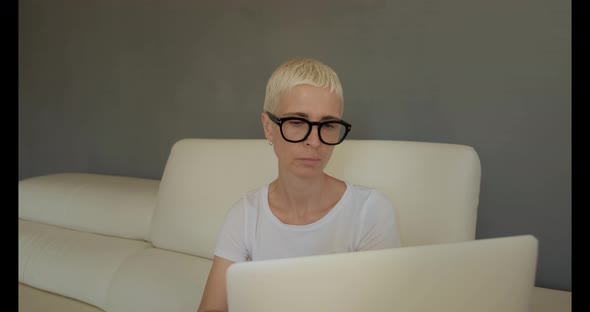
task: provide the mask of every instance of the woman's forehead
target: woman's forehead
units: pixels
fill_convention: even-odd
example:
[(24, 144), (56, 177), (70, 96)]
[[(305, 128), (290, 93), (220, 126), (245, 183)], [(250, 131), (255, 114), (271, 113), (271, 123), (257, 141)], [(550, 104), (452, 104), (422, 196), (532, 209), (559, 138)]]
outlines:
[(282, 95), (277, 108), (277, 113), (284, 114), (291, 114), (310, 117), (320, 117), (329, 116), (340, 117), (342, 112), (342, 99), (335, 93), (326, 88), (320, 88), (307, 85), (300, 85), (289, 90)]

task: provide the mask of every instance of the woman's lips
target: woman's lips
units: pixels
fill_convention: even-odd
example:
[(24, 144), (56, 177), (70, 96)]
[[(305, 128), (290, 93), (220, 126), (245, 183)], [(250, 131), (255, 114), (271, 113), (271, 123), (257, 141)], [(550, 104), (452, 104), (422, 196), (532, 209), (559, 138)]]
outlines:
[(303, 163), (303, 164), (312, 166), (315, 165), (319, 164), (321, 161), (321, 159), (319, 158), (299, 158), (297, 159)]

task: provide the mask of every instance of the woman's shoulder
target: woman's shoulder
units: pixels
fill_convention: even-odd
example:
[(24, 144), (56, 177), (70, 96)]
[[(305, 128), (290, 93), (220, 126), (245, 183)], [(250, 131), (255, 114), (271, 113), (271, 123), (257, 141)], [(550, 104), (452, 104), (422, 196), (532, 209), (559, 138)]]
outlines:
[(265, 203), (267, 199), (268, 189), (268, 184), (266, 184), (250, 190), (243, 193), (239, 199), (235, 201), (232, 208), (235, 210), (237, 209), (246, 210), (251, 210), (255, 208), (261, 207)]
[(356, 195), (361, 196), (383, 196), (383, 193), (379, 190), (373, 187), (368, 186), (359, 184), (349, 183), (351, 182), (346, 182), (348, 188), (350, 192)]
[(351, 199), (366, 208), (368, 203), (368, 207), (369, 206), (387, 207), (392, 205), (387, 195), (378, 189), (376, 188), (364, 185), (349, 183), (347, 181), (347, 184)]
[(244, 193), (241, 199), (241, 200), (249, 202), (255, 201), (259, 201), (266, 198), (266, 197), (268, 193), (268, 184), (266, 184), (250, 190)]

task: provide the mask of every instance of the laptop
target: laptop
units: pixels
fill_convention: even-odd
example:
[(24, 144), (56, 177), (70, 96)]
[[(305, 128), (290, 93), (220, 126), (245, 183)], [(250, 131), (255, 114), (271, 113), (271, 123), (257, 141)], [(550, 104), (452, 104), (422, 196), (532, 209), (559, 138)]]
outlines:
[(538, 242), (531, 234), (469, 241), (378, 250), (237, 263), (229, 267), (227, 274), (228, 308), (230, 312), (296, 312), (307, 311), (340, 312), (354, 311), (437, 312), (528, 312), (535, 279)]

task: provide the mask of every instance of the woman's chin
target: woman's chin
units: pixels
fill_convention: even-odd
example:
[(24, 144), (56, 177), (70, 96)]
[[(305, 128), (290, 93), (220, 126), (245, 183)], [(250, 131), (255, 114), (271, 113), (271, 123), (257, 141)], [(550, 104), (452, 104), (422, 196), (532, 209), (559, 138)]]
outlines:
[(300, 178), (310, 179), (322, 177), (324, 175), (323, 166), (298, 166), (295, 168), (293, 168), (292, 173), (296, 176)]

